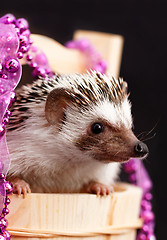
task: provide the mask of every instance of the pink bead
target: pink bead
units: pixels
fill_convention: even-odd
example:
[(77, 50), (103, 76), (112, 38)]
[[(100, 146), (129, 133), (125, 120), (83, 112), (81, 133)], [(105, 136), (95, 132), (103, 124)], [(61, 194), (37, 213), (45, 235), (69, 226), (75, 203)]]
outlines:
[(36, 62), (32, 62), (30, 65), (30, 67), (35, 68), (37, 67), (37, 63)]
[(146, 233), (147, 235), (149, 233), (150, 229), (148, 225), (146, 224), (145, 223), (142, 227), (142, 231)]
[(24, 35), (20, 35), (20, 40), (19, 38), (20, 42), (20, 45), (27, 45), (29, 42), (28, 37)]
[(19, 59), (23, 58), (23, 53), (22, 52), (18, 52), (17, 55), (17, 56)]
[(3, 180), (5, 179), (5, 175), (2, 173), (0, 173), (0, 179)]
[(3, 217), (0, 221), (0, 227), (2, 227), (6, 228), (8, 225), (8, 223), (6, 219), (4, 218)]
[(6, 240), (10, 240), (10, 234), (6, 229), (3, 233), (3, 237), (4, 236)]
[(12, 59), (7, 60), (6, 65), (5, 63), (5, 67), (9, 72), (13, 73), (17, 71), (19, 69), (20, 65), (17, 59), (12, 58)]
[(152, 194), (148, 192), (148, 193), (145, 194), (144, 198), (149, 201), (152, 199)]
[(145, 234), (143, 233), (139, 233), (137, 237), (137, 240), (147, 240), (147, 238)]
[(3, 124), (7, 125), (8, 123), (9, 125), (9, 119), (8, 118), (4, 118), (3, 120)]
[(11, 114), (10, 110), (7, 110), (5, 114), (5, 117), (9, 118), (11, 115)]
[(4, 15), (4, 16), (0, 18), (0, 22), (3, 23), (7, 24), (14, 23), (16, 19), (13, 14), (8, 14)]
[(105, 60), (101, 60), (99, 63), (102, 67), (104, 70), (105, 71), (107, 67), (107, 62)]
[(27, 47), (25, 46), (21, 46), (20, 48), (20, 52), (25, 53), (27, 52)]
[(145, 211), (141, 214), (142, 219), (143, 217), (144, 222), (149, 222), (154, 220), (154, 214), (150, 211), (147, 210)]
[(75, 46), (77, 45), (75, 41), (70, 41), (66, 43), (65, 46), (72, 49), (77, 47)]
[(2, 212), (4, 215), (5, 216), (9, 214), (9, 209), (8, 208), (4, 208), (2, 211)]
[(156, 238), (154, 234), (150, 234), (147, 236), (147, 240), (156, 240)]
[(46, 73), (45, 69), (40, 67), (38, 67), (34, 69), (32, 73), (35, 78), (41, 76), (41, 77), (45, 77)]
[(141, 207), (145, 210), (151, 211), (152, 210), (152, 206), (151, 203), (146, 200), (143, 199), (141, 203)]
[(32, 55), (28, 54), (26, 57), (27, 61), (32, 61), (33, 57)]
[(43, 65), (44, 66), (48, 64), (48, 61), (45, 54), (41, 53), (37, 54), (35, 58), (35, 63), (36, 61), (37, 65)]
[(5, 183), (6, 194), (11, 194), (13, 190), (13, 188), (11, 184), (7, 181)]
[(6, 205), (9, 205), (11, 201), (10, 200), (8, 197), (6, 200)]
[(98, 63), (95, 67), (94, 65), (94, 70), (103, 74), (104, 72), (102, 66), (101, 67)]
[(19, 27), (22, 32), (27, 29), (28, 29), (29, 25), (26, 19), (22, 18), (20, 18), (16, 20), (16, 26)]
[(0, 240), (6, 240), (6, 238), (4, 236), (0, 235)]
[(29, 29), (28, 29), (24, 31), (23, 30), (22, 35), (23, 35), (27, 37), (28, 39), (31, 33)]
[(1, 78), (5, 79), (9, 79), (8, 78), (7, 74), (5, 74), (3, 73), (1, 77)]
[(80, 39), (82, 40), (78, 40), (77, 43), (77, 48), (82, 51), (84, 51), (90, 46), (90, 42), (86, 39)]

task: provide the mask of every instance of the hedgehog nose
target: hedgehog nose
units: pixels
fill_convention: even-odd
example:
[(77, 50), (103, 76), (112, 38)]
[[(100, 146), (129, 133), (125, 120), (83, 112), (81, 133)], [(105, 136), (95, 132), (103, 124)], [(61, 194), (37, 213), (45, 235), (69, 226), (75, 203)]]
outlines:
[(135, 146), (134, 149), (134, 150), (136, 157), (144, 157), (147, 153), (148, 155), (149, 151), (148, 148), (146, 144), (140, 141), (138, 141)]

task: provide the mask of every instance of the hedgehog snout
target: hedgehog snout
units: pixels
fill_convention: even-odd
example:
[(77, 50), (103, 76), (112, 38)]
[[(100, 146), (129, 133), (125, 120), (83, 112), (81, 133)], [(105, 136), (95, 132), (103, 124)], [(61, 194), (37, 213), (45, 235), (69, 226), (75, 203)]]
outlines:
[(136, 157), (141, 157), (139, 158), (143, 157), (143, 158), (148, 155), (149, 151), (147, 145), (144, 143), (140, 141), (139, 141), (135, 144), (134, 148), (134, 152)]

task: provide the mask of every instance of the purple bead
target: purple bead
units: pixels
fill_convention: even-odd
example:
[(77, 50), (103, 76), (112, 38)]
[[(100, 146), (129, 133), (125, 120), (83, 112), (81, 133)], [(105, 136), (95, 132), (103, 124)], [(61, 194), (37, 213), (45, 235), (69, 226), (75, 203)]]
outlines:
[(154, 220), (154, 216), (153, 212), (146, 210), (147, 211), (143, 211), (143, 213), (141, 215), (142, 219), (143, 217), (144, 222), (149, 222)]
[(10, 202), (10, 198), (7, 197), (6, 199), (6, 203), (5, 201), (6, 205), (9, 205), (11, 201)]
[(5, 65), (5, 67), (9, 72), (13, 73), (17, 71), (19, 69), (20, 65), (18, 60), (13, 58), (8, 60), (7, 61)]
[(147, 192), (144, 196), (144, 199), (148, 200), (149, 202), (152, 198), (152, 194), (148, 192), (148, 194)]
[(9, 118), (11, 115), (11, 111), (9, 110), (7, 110), (5, 114), (5, 117)]
[(0, 173), (0, 179), (4, 180), (5, 179), (5, 175), (2, 173)]
[(20, 35), (20, 40), (19, 38), (21, 47), (23, 45), (27, 45), (29, 42), (29, 38), (28, 40), (27, 36), (23, 35)]
[(16, 19), (13, 14), (8, 14), (4, 15), (4, 16), (0, 18), (0, 22), (3, 23), (7, 24), (14, 23)]
[(3, 73), (1, 77), (1, 78), (6, 79), (8, 79), (8, 76), (7, 75)]
[(0, 124), (0, 139), (5, 133), (5, 126), (2, 124)]
[(75, 41), (69, 41), (64, 45), (67, 47), (72, 49), (77, 47), (75, 46), (77, 45)]
[(20, 27), (21, 32), (22, 32), (27, 29), (28, 29), (29, 25), (27, 20), (23, 18), (20, 18), (16, 20), (16, 25), (19, 29)]
[(8, 224), (7, 220), (4, 218), (3, 217), (0, 221), (0, 228), (3, 227), (3, 228), (7, 228)]
[(90, 43), (87, 39), (80, 39), (82, 40), (78, 40), (77, 43), (77, 48), (82, 51), (85, 51), (88, 47), (89, 49)]
[(139, 233), (137, 237), (137, 240), (147, 240), (147, 236), (143, 233)]
[(32, 55), (28, 54), (26, 57), (27, 62), (28, 61), (32, 61), (33, 57)]
[(46, 55), (42, 53), (38, 53), (40, 54), (37, 54), (35, 58), (35, 63), (36, 61), (37, 65), (40, 65), (38, 66), (43, 65), (44, 66), (48, 64), (48, 61)]
[(3, 120), (3, 124), (5, 125), (9, 124), (9, 119), (5, 117)]
[(141, 207), (145, 210), (151, 211), (152, 210), (152, 206), (151, 203), (143, 199), (141, 203)]
[(28, 39), (31, 33), (29, 29), (28, 29), (24, 31), (23, 30), (22, 35), (23, 35), (27, 37)]
[(7, 181), (6, 180), (5, 185), (6, 193), (7, 195), (12, 193), (13, 189), (12, 185)]
[(94, 65), (94, 70), (103, 74), (104, 72), (104, 71), (101, 65), (97, 64), (96, 65), (95, 67)]
[(147, 239), (148, 240), (156, 240), (156, 238), (154, 234), (148, 234)]
[(32, 62), (30, 65), (30, 67), (35, 68), (37, 68), (37, 63), (36, 62)]
[(17, 56), (19, 59), (23, 58), (23, 53), (22, 52), (18, 52), (17, 55)]
[(0, 240), (6, 240), (6, 238), (4, 236), (0, 235)]
[(39, 76), (44, 77), (46, 76), (46, 72), (44, 68), (38, 67), (34, 69), (32, 73), (33, 74), (33, 78), (34, 76), (35, 78)]
[(10, 236), (11, 237), (9, 232), (6, 230), (3, 232), (3, 236), (4, 236), (6, 240), (10, 240)]
[(148, 234), (150, 231), (150, 229), (148, 225), (146, 224), (143, 225), (141, 230), (146, 234)]
[(8, 208), (4, 208), (2, 211), (2, 212), (4, 215), (5, 217), (8, 213), (9, 215), (9, 209)]
[(25, 53), (28, 51), (27, 47), (25, 46), (21, 46), (20, 48), (20, 52)]

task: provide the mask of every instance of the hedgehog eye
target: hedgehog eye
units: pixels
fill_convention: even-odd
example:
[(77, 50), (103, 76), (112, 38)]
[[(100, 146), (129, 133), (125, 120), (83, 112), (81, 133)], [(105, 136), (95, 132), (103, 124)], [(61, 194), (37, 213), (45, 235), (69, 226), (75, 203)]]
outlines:
[(91, 129), (92, 133), (97, 134), (101, 133), (102, 131), (103, 133), (104, 127), (101, 123), (93, 123), (91, 127)]

